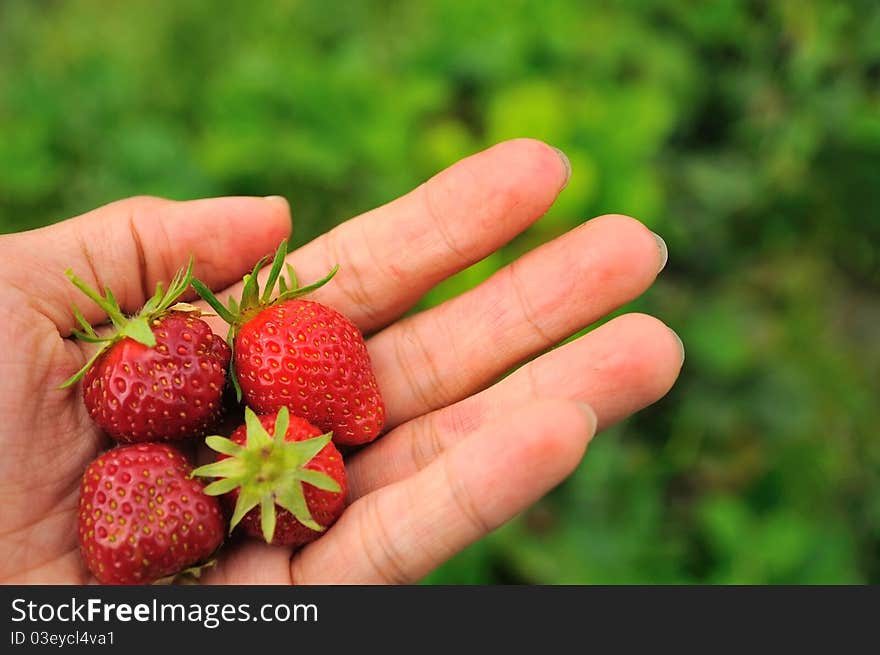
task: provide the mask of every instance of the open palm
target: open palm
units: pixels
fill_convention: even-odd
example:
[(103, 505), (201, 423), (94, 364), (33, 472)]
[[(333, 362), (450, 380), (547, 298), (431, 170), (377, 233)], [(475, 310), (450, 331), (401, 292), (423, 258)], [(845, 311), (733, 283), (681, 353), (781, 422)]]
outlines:
[[(627, 314), (533, 360), (499, 381), (500, 376), (644, 292), (665, 262), (665, 252), (652, 233), (634, 219), (615, 215), (599, 217), (532, 251), (467, 293), (423, 312), (401, 318), (430, 288), (502, 246), (544, 214), (568, 179), (567, 163), (552, 149), (536, 140), (508, 141), (460, 162), (398, 200), (347, 222), (288, 255), (301, 280), (318, 279), (337, 262), (341, 269), (333, 281), (312, 296), (349, 316), (364, 332), (387, 410), (386, 435), (347, 459), (351, 505), (324, 537), (299, 551), (244, 541), (224, 550), (204, 581), (226, 583), (410, 583), (418, 579), (540, 498), (574, 470), (594, 432), (663, 397), (677, 377), (683, 356), (679, 340), (662, 322), (645, 315)], [(149, 297), (157, 281), (166, 281), (193, 254), (196, 276), (219, 291), (236, 282), (259, 257), (271, 253), (291, 228), (288, 205), (280, 198), (221, 198), (183, 202), (133, 197), (48, 228), (0, 237), (0, 450), (0, 499), (0, 582), (29, 584), (90, 582), (78, 552), (76, 521), (80, 476), (90, 460), (110, 444), (89, 419), (77, 388), (61, 391), (55, 387), (84, 363), (89, 348), (69, 338), (74, 322), (70, 306), (77, 301), (89, 321), (102, 322), (101, 310), (85, 301), (62, 274), (68, 266), (95, 288), (111, 287), (124, 310), (132, 313)], [(214, 317), (214, 330), (225, 335), (225, 326)], [(224, 300), (236, 287), (217, 293)]]

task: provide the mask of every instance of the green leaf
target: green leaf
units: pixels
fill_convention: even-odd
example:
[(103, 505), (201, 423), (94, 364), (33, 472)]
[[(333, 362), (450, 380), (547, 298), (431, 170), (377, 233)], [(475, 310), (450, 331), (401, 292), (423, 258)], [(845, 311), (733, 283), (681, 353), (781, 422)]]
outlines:
[(197, 585), (199, 580), (206, 570), (216, 566), (217, 560), (212, 559), (200, 564), (194, 565), (174, 574), (158, 579), (151, 584), (155, 585)]
[(198, 279), (192, 278), (191, 283), (197, 293), (217, 314), (218, 316), (231, 325), (235, 325), (239, 321), (238, 312), (232, 312), (224, 306), (208, 287)]
[[(301, 288), (297, 288), (293, 284), (286, 294), (279, 296), (279, 300), (288, 300), (300, 297), (314, 291), (323, 286), (332, 279), (337, 272), (338, 272), (339, 266), (335, 265), (330, 271), (329, 273), (319, 280), (311, 284)], [(292, 274), (292, 269), (289, 270)]]
[(274, 497), (270, 494), (266, 494), (261, 500), (260, 509), (261, 507), (261, 528), (264, 539), (267, 543), (271, 543), (273, 539), (276, 526), (276, 514)]
[(79, 278), (74, 274), (71, 269), (66, 269), (65, 274), (72, 283), (104, 311), (115, 325), (124, 323), (125, 319), (115, 300), (111, 301), (112, 296), (105, 298)]
[(271, 298), (274, 288), (282, 269), (287, 252), (288, 243), (285, 238), (281, 243), (276, 251), (270, 272), (265, 284), (264, 290), (261, 299), (262, 303), (268, 303)]
[(228, 375), (230, 380), (231, 380), (236, 397), (236, 401), (240, 403), (242, 399), (242, 390), (239, 382), (237, 376), (235, 364), (235, 349), (234, 345), (235, 341), (235, 329), (231, 325), (227, 337), (227, 343), (230, 349), (229, 373)]
[(73, 308), (74, 315), (77, 321), (87, 335), (94, 338), (99, 337), (95, 331), (91, 325), (84, 317), (78, 307), (74, 303)]
[(208, 447), (215, 451), (233, 457), (238, 456), (246, 450), (242, 446), (227, 438), (221, 436), (214, 435), (206, 437), (205, 442)]
[(251, 271), (250, 276), (255, 279), (257, 278), (259, 273), (266, 264), (268, 260), (268, 258), (264, 256), (258, 260)]
[(109, 341), (100, 349), (92, 355), (83, 366), (73, 375), (58, 386), (59, 390), (68, 388), (76, 383), (83, 378), (86, 373), (94, 364), (97, 360), (107, 349), (111, 345)]
[(113, 312), (108, 312), (108, 315), (114, 325), (117, 329), (122, 328), (125, 324), (126, 320), (125, 318), (119, 309), (119, 305), (110, 287), (105, 285), (105, 296), (108, 304), (117, 310)]
[(315, 522), (308, 508), (305, 498), (303, 488), (301, 483), (297, 482), (276, 496), (276, 503), (290, 512), (302, 524), (311, 529), (319, 532), (324, 530), (324, 527)]
[(178, 270), (167, 292), (163, 292), (162, 282), (157, 283), (154, 294), (134, 317), (127, 317), (123, 314), (110, 287), (105, 287), (104, 297), (67, 269), (65, 274), (71, 282), (105, 312), (115, 328), (115, 333), (105, 337), (100, 337), (84, 317), (77, 306), (73, 306), (74, 317), (83, 330), (72, 330), (73, 336), (85, 342), (94, 343), (102, 342), (107, 344), (91, 358), (83, 368), (58, 387), (67, 388), (81, 379), (99, 356), (106, 348), (124, 338), (131, 338), (151, 348), (156, 347), (156, 339), (150, 326), (152, 321), (160, 315), (188, 287), (191, 276), (193, 257), (186, 270)]
[(194, 262), (194, 258), (191, 254), (186, 268), (178, 270), (169, 285), (168, 290), (164, 295), (161, 291), (161, 287), (158, 283), (156, 293), (157, 302), (156, 311), (161, 312), (169, 308), (186, 290), (190, 285), (192, 281), (192, 274)]
[(223, 478), (215, 481), (207, 485), (204, 490), (207, 495), (214, 496), (222, 495), (231, 491), (241, 486), (239, 479), (235, 478)]
[(289, 426), (289, 409), (284, 405), (278, 412), (276, 418), (276, 422), (274, 428), (274, 440), (279, 443), (284, 442)]
[(112, 338), (107, 338), (96, 336), (92, 336), (81, 331), (76, 329), (71, 330), (71, 334), (81, 341), (89, 343), (101, 343), (106, 342), (112, 340)]
[(307, 483), (316, 488), (326, 491), (338, 493), (341, 492), (341, 488), (337, 481), (327, 474), (322, 472), (304, 468), (297, 472), (297, 476), (301, 481)]
[(119, 334), (129, 337), (142, 344), (151, 348), (156, 346), (156, 339), (154, 334), (149, 325), (149, 319), (145, 316), (139, 316), (133, 318), (126, 323)]
[(156, 312), (163, 295), (163, 288), (161, 282), (157, 282), (156, 289), (152, 297), (151, 296), (140, 311), (145, 314), (152, 314)]
[(295, 452), (301, 465), (304, 465), (313, 459), (332, 439), (332, 432), (330, 432), (305, 440), (288, 444), (291, 451)]
[(272, 439), (264, 427), (255, 413), (249, 407), (245, 407), (245, 417), (247, 437), (247, 446), (249, 450), (255, 449), (266, 448), (272, 446)]
[(195, 469), (191, 474), (192, 476), (225, 478), (230, 477), (242, 477), (246, 472), (245, 464), (239, 459), (235, 458), (228, 458), (222, 460), (201, 466)]
[(231, 533), (241, 520), (248, 512), (259, 504), (261, 500), (260, 495), (254, 491), (243, 486), (238, 497), (230, 523), (229, 532)]
[(286, 269), (288, 276), (288, 284), (290, 289), (293, 290), (297, 289), (299, 284), (297, 275), (294, 268), (289, 263), (286, 265)]
[(243, 277), (244, 284), (240, 304), (240, 309), (245, 310), (260, 306), (258, 281), (256, 274), (249, 273)]

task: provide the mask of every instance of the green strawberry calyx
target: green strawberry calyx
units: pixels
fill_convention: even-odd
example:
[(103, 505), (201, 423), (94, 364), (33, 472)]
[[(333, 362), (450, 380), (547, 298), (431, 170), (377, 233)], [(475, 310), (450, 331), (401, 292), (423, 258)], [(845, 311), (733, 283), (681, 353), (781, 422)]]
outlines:
[(289, 410), (284, 406), (278, 411), (271, 437), (251, 408), (245, 407), (246, 445), (241, 445), (223, 436), (208, 436), (205, 441), (212, 450), (228, 456), (219, 461), (196, 468), (191, 476), (217, 478), (205, 487), (205, 494), (216, 496), (239, 490), (229, 528), (230, 534), (248, 512), (259, 506), (261, 514), (261, 531), (266, 542), (271, 543), (274, 537), (277, 519), (276, 504), (289, 512), (304, 526), (321, 533), (325, 528), (314, 520), (306, 502), (303, 483), (307, 483), (319, 489), (336, 493), (342, 492), (339, 483), (326, 473), (306, 468), (309, 463), (331, 440), (332, 432), (301, 441), (289, 441), (285, 439), (289, 425)]
[(199, 580), (206, 570), (217, 565), (217, 559), (210, 559), (202, 564), (193, 565), (178, 572), (156, 580), (151, 584), (160, 586), (167, 585), (195, 585), (199, 584)]
[(190, 286), (192, 279), (193, 258), (191, 256), (187, 267), (177, 271), (166, 290), (161, 282), (157, 283), (155, 293), (136, 314), (127, 317), (122, 311), (110, 287), (106, 287), (103, 295), (74, 274), (70, 268), (65, 271), (65, 275), (73, 284), (106, 313), (114, 329), (110, 334), (101, 337), (85, 318), (77, 306), (73, 306), (74, 315), (81, 329), (73, 329), (72, 333), (76, 338), (89, 343), (102, 344), (101, 348), (86, 362), (82, 368), (60, 385), (58, 389), (65, 389), (77, 383), (86, 373), (103, 353), (114, 344), (126, 338), (130, 338), (148, 347), (152, 348), (156, 346), (156, 338), (151, 328), (151, 323), (171, 311), (201, 312), (195, 307), (186, 303), (176, 303), (179, 296)]
[[(316, 290), (331, 280), (338, 271), (337, 264), (322, 279), (301, 288), (293, 267), (285, 261), (288, 251), (288, 243), (285, 238), (276, 250), (269, 273), (261, 291), (258, 279), (258, 274), (268, 262), (268, 257), (263, 257), (257, 262), (252, 271), (244, 276), (241, 297), (237, 300), (231, 295), (226, 306), (201, 280), (192, 279), (191, 283), (201, 298), (214, 309), (218, 316), (230, 325), (226, 343), (234, 350), (235, 337), (241, 326), (250, 320), (266, 307), (303, 296)], [(230, 375), (238, 401), (242, 398), (241, 388), (235, 374), (233, 357), (230, 364)], [(277, 284), (279, 293), (273, 297)], [(282, 272), (286, 268), (286, 276)]]

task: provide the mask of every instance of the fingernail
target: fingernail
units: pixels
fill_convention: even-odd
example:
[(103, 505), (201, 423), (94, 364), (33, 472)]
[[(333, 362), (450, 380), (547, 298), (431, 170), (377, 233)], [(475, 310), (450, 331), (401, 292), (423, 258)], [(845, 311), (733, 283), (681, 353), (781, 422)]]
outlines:
[(667, 246), (664, 240), (661, 236), (656, 233), (652, 232), (657, 242), (660, 253), (660, 265), (658, 270), (658, 274), (664, 269), (666, 264), (668, 260), (668, 251)]
[(264, 200), (278, 204), (283, 206), (284, 208), (289, 210), (289, 203), (285, 197), (278, 195), (271, 195), (264, 197)]
[(680, 337), (675, 331), (670, 328), (670, 330), (677, 341), (679, 345), (681, 356), (681, 362), (683, 366), (685, 359), (685, 350), (684, 345)]
[(591, 427), (590, 428), (591, 433), (595, 433), (597, 426), (597, 417), (592, 407), (587, 404), (583, 402), (578, 402), (576, 403), (581, 410), (586, 416)]
[(558, 155), (564, 166), (565, 170), (565, 179), (563, 184), (561, 188), (564, 189), (567, 185), (570, 179), (571, 175), (571, 165), (570, 161), (564, 152), (558, 148), (551, 146)]

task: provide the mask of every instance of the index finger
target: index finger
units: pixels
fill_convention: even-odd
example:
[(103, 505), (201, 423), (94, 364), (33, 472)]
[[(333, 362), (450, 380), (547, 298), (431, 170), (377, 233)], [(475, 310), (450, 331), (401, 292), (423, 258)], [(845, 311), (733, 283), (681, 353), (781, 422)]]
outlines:
[[(456, 163), (401, 198), (352, 219), (291, 253), (287, 258), (304, 284), (321, 278), (337, 263), (341, 267), (331, 283), (315, 292), (311, 298), (342, 310), (364, 332), (374, 331), (400, 316), (440, 281), (482, 259), (528, 227), (546, 212), (568, 180), (568, 165), (557, 150), (537, 140), (519, 139), (502, 143)], [(229, 296), (240, 297), (240, 283), (216, 294), (224, 303)]]

